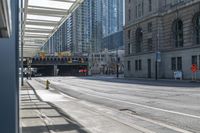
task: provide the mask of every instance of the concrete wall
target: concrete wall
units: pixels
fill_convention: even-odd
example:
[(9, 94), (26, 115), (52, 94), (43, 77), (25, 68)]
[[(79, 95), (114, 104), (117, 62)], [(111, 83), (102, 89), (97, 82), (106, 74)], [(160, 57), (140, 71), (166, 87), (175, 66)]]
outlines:
[(18, 25), (18, 0), (11, 0), (12, 23), (12, 30), (11, 37), (9, 38), (0, 38), (0, 63), (1, 61), (0, 70), (0, 108), (1, 106), (0, 113), (0, 132), (3, 133), (18, 133), (19, 125), (19, 114), (18, 116), (19, 110), (19, 103), (18, 105), (19, 99), (18, 100), (19, 94), (19, 89), (18, 84), (19, 86), (18, 77), (18, 59), (19, 61), (18, 52), (18, 33), (17, 29)]
[[(154, 78), (155, 76), (155, 53), (151, 53), (149, 54), (145, 54), (136, 56), (126, 57), (125, 60), (125, 77), (143, 78), (148, 78), (147, 60), (150, 59), (151, 59), (151, 69), (152, 67), (151, 72), (152, 70), (151, 75), (151, 77)], [(140, 71), (136, 71), (135, 68), (135, 60), (141, 60), (142, 62), (142, 70)], [(130, 61), (131, 63), (131, 69), (132, 70), (128, 71), (127, 62)]]
[[(171, 70), (171, 58), (174, 57), (182, 57), (182, 62), (183, 60), (182, 64), (183, 78), (186, 79), (191, 79), (192, 77), (191, 67), (192, 63), (192, 56), (197, 55), (198, 57), (198, 67), (200, 64), (200, 58), (199, 60), (200, 52), (200, 48), (195, 48), (191, 49), (187, 49), (181, 50), (177, 52), (178, 51), (170, 51), (162, 54), (162, 58), (163, 62), (160, 64), (162, 64), (161, 67), (160, 77), (167, 78), (173, 78), (173, 72), (175, 71)], [(198, 71), (197, 76), (198, 79), (200, 79), (200, 71)]]
[[(162, 62), (158, 63), (158, 77), (161, 78), (174, 78), (174, 72), (175, 71), (171, 70), (171, 58), (174, 57), (182, 57), (182, 66), (183, 78), (186, 79), (192, 79), (191, 64), (192, 66), (192, 56), (197, 55), (198, 57), (198, 65), (200, 65), (200, 48), (193, 48), (191, 49), (186, 49), (178, 51), (170, 51), (161, 53), (161, 61)], [(151, 59), (151, 77), (154, 78), (155, 78), (155, 53), (149, 53), (147, 54), (142, 54), (142, 55), (126, 57), (125, 60), (125, 75), (126, 77), (143, 78), (148, 78), (148, 65), (147, 60), (150, 59)], [(138, 59), (142, 60), (142, 70), (140, 71), (136, 71), (135, 68), (135, 60), (140, 60)], [(128, 71), (127, 64), (128, 61), (131, 61), (131, 71)], [(198, 71), (197, 74), (197, 78), (200, 79), (200, 71)]]

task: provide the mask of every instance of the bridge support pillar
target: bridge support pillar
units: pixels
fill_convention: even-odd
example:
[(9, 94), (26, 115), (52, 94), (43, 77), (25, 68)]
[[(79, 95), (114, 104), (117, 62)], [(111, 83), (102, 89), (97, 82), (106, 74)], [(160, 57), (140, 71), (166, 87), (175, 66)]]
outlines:
[(54, 65), (54, 76), (58, 76), (58, 71), (59, 73), (58, 66), (57, 65)]

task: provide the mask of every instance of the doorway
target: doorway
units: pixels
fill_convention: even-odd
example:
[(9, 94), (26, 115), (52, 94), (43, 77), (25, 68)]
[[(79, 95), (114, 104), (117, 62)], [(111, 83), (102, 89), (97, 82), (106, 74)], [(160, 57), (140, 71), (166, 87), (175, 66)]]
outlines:
[(147, 60), (148, 64), (148, 78), (152, 78), (151, 73), (151, 59), (149, 59)]

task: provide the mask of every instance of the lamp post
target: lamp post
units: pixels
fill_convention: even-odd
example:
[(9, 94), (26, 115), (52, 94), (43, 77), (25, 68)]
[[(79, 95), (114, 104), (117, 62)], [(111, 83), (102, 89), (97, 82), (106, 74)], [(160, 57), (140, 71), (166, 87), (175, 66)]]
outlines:
[(156, 21), (158, 21), (158, 26), (157, 39), (157, 43), (156, 50), (155, 55), (156, 53), (155, 57), (156, 55), (155, 64), (155, 80), (158, 80), (158, 63), (162, 62), (161, 61), (161, 56), (159, 48), (160, 50), (160, 28), (161, 20), (160, 19)]

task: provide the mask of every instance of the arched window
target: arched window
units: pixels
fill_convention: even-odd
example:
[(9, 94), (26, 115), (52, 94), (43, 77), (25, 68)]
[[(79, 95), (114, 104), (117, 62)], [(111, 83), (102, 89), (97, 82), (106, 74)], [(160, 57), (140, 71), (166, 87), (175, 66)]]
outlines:
[(141, 51), (141, 47), (143, 40), (143, 32), (141, 28), (137, 28), (136, 33), (136, 53), (142, 52)]
[(197, 14), (196, 14), (193, 21), (194, 23), (194, 32), (195, 36), (194, 34), (195, 42), (196, 44), (200, 44), (200, 13), (199, 13)]
[(184, 40), (183, 35), (183, 24), (182, 20), (178, 19), (174, 21), (173, 26), (173, 35), (174, 43), (176, 48), (181, 47), (183, 47)]

